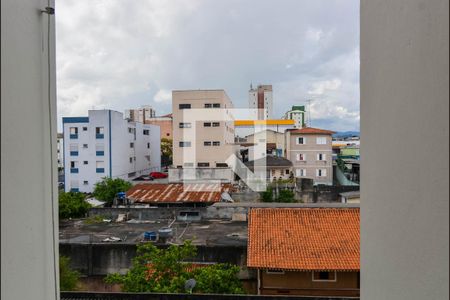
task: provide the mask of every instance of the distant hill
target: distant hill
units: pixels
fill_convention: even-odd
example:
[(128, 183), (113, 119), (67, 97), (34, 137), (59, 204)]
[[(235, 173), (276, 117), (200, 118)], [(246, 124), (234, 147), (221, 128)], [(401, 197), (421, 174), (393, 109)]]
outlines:
[(334, 134), (333, 135), (334, 138), (345, 138), (355, 136), (360, 136), (360, 132), (358, 131), (347, 131), (343, 132), (338, 132)]

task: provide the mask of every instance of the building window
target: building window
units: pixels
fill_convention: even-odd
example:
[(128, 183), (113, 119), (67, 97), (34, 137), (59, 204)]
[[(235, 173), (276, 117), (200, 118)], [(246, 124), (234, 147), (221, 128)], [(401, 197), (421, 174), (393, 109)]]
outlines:
[(289, 169), (286, 169), (285, 172), (286, 175), (289, 175), (290, 171)]
[(147, 143), (147, 149), (150, 149), (150, 143)]
[(133, 162), (133, 158), (131, 157), (129, 157), (129, 163), (132, 163)]
[(145, 129), (143, 131), (143, 135), (149, 135), (150, 131), (151, 130)]
[(192, 163), (184, 163), (184, 166), (187, 167), (192, 167), (195, 165)]
[(212, 125), (214, 127), (219, 127), (220, 126), (220, 122), (213, 122)]
[(228, 166), (228, 164), (226, 163), (216, 163), (216, 167), (221, 168), (229, 167)]
[(266, 272), (266, 274), (279, 275), (281, 275), (285, 274), (285, 271), (283, 270), (267, 269)]
[(201, 162), (197, 164), (199, 168), (200, 167), (209, 167), (209, 163), (205, 162)]
[(70, 135), (70, 139), (77, 139), (78, 137), (78, 128), (76, 127), (70, 127), (69, 129)]
[(179, 147), (191, 147), (191, 142), (189, 141), (180, 141), (179, 143)]
[(297, 155), (296, 153), (296, 160), (299, 161), (305, 161), (306, 159), (306, 155), (302, 153), (298, 153)]
[(181, 122), (179, 124), (179, 128), (191, 128), (191, 123)]
[(220, 108), (221, 106), (221, 104), (219, 103), (214, 103), (213, 106), (213, 108)]
[(220, 141), (213, 141), (212, 145), (213, 143), (213, 146), (220, 146)]
[(296, 173), (297, 177), (302, 177), (306, 176), (306, 169), (296, 169)]
[(104, 137), (104, 127), (96, 127), (96, 138), (99, 139), (103, 139)]
[(297, 143), (298, 145), (302, 145), (306, 143), (306, 138), (302, 137), (298, 137), (297, 139)]
[(88, 185), (89, 184), (88, 181), (83, 181), (83, 185)]
[(212, 106), (212, 104), (210, 103), (205, 103), (204, 106), (204, 108), (211, 108)]
[(131, 142), (129, 145), (130, 145), (130, 148), (134, 148), (134, 143)]
[(96, 161), (96, 173), (103, 173), (105, 172), (104, 165), (104, 161)]
[(70, 144), (70, 155), (73, 156), (78, 156), (79, 152), (78, 154), (78, 144)]
[(88, 148), (88, 144), (83, 144), (83, 148), (86, 149)]
[(325, 156), (326, 158), (325, 154), (319, 153), (317, 155), (317, 159), (318, 161), (322, 161), (325, 160)]
[(335, 271), (331, 272), (323, 271), (313, 271), (312, 276), (312, 281), (333, 281), (333, 282), (337, 281), (337, 274)]
[(204, 122), (203, 125), (205, 127), (211, 127), (211, 122)]
[(88, 165), (88, 161), (83, 161), (84, 166), (85, 165)]
[(204, 141), (204, 146), (211, 146), (211, 141)]
[(180, 110), (183, 109), (190, 109), (191, 108), (191, 104), (179, 104), (179, 108)]
[(104, 156), (104, 145), (102, 144), (96, 144), (96, 156)]
[(316, 172), (316, 176), (319, 177), (325, 177), (326, 175), (326, 169), (317, 169)]
[(317, 137), (316, 139), (316, 143), (319, 144), (324, 145), (322, 144), (327, 144), (327, 140), (326, 137)]
[(78, 164), (78, 162), (76, 161), (71, 161), (70, 164), (70, 173), (79, 173)]
[(132, 172), (128, 173), (128, 178), (131, 178), (136, 176), (136, 172)]

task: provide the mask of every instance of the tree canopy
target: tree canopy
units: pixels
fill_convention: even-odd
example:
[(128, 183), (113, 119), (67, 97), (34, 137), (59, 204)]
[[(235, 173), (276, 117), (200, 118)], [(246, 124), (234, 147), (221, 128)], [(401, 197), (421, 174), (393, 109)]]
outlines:
[(227, 264), (203, 265), (197, 265), (190, 263), (182, 262), (193, 258), (196, 254), (196, 247), (189, 241), (185, 241), (182, 246), (172, 245), (165, 249), (158, 248), (151, 243), (145, 243), (137, 245), (137, 254), (133, 260), (132, 267), (125, 275), (116, 274), (111, 274), (106, 277), (105, 282), (113, 284), (114, 283), (120, 283), (124, 292), (152, 292), (175, 293), (184, 293), (186, 280), (195, 279), (196, 284), (193, 290), (194, 293), (211, 293), (240, 294), (244, 293), (241, 283), (237, 276), (240, 267)]
[(59, 261), (60, 283), (60, 290), (63, 291), (71, 291), (76, 290), (80, 274), (76, 271), (73, 271), (70, 267), (70, 260), (69, 258), (64, 256), (60, 256)]
[(85, 201), (85, 194), (78, 192), (61, 192), (59, 195), (59, 216), (61, 219), (74, 218), (84, 217), (91, 205)]
[(113, 178), (104, 177), (103, 180), (95, 184), (93, 195), (96, 199), (103, 201), (110, 205), (112, 204), (114, 199), (119, 192), (126, 192), (132, 187), (131, 183), (125, 180), (119, 178), (111, 179)]

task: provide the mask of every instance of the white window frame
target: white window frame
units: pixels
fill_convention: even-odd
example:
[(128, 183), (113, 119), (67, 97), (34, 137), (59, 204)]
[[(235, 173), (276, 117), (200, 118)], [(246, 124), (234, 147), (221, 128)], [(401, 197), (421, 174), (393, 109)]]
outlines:
[[(302, 153), (297, 153), (296, 156), (296, 160), (299, 161), (306, 161), (306, 154)], [(300, 159), (301, 155), (303, 158), (304, 159)]]
[[(327, 175), (327, 170), (325, 169), (319, 168), (317, 169), (316, 170), (316, 177), (326, 177)], [(321, 174), (318, 173), (320, 172)]]
[(316, 144), (319, 145), (326, 145), (327, 143), (327, 138), (325, 137), (316, 137)]
[[(300, 136), (302, 137), (297, 137), (296, 140), (296, 144), (299, 145), (305, 145), (306, 143), (306, 137)], [(304, 140), (302, 141), (304, 142), (300, 143), (300, 139)]]
[[(337, 273), (336, 271), (312, 271), (312, 281), (315, 282), (337, 282)], [(334, 279), (332, 280), (324, 279), (326, 280), (320, 279), (314, 279), (314, 274), (317, 272), (317, 273), (324, 272), (332, 273), (334, 272)]]
[[(317, 160), (320, 161), (326, 161), (326, 154), (322, 153), (317, 153)], [(322, 158), (319, 157), (322, 156)]]

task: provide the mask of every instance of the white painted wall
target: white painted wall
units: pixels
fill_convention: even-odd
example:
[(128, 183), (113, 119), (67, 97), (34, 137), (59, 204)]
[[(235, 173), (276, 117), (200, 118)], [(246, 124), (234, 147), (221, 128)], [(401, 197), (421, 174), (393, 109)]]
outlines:
[(361, 299), (394, 299), (398, 300), (449, 299), (449, 0), (361, 0), (361, 210)]
[(1, 299), (8, 300), (30, 299), (39, 300), (54, 300), (59, 298), (58, 267), (58, 225), (57, 202), (56, 101), (54, 41), (54, 17), (39, 13), (46, 6), (54, 6), (53, 1), (28, 0), (1, 0), (1, 7), (1, 235)]

